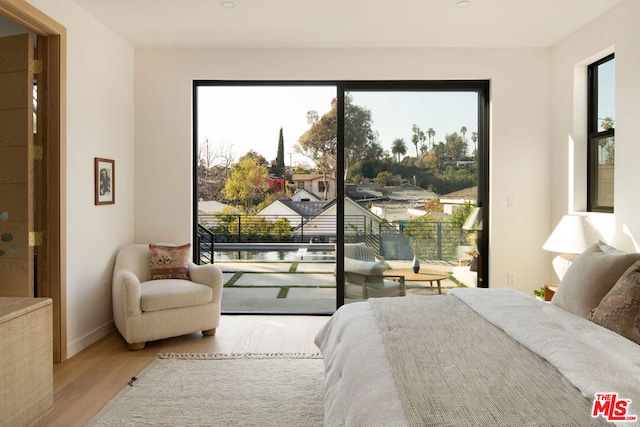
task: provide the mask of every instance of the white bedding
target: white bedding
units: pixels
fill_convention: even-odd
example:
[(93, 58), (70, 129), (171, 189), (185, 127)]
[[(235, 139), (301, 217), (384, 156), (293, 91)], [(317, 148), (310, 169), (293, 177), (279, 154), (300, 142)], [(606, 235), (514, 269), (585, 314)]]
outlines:
[[(515, 291), (503, 289), (457, 289), (442, 298), (459, 298), (481, 315), (531, 350), (550, 362), (590, 400), (596, 392), (618, 392), (621, 398), (631, 399), (629, 414), (640, 415), (640, 346), (614, 333), (556, 307)], [(378, 329), (376, 316), (367, 302), (347, 305), (338, 310), (331, 320), (317, 335), (316, 343), (323, 353), (325, 360), (325, 425), (330, 426), (336, 425), (399, 426), (409, 425), (393, 375), (382, 335)], [(639, 423), (620, 423), (627, 426)]]

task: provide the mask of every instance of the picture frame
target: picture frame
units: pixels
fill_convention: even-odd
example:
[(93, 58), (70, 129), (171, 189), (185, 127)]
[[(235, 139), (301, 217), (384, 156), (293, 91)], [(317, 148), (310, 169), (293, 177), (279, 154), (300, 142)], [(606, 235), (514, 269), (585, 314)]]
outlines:
[(95, 205), (115, 204), (115, 161), (110, 159), (98, 158), (94, 158), (94, 176), (95, 198)]

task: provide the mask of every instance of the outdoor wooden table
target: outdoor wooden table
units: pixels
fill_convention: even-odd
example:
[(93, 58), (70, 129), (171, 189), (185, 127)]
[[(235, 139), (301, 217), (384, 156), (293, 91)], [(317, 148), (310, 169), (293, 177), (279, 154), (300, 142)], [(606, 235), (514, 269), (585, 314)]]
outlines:
[(386, 270), (384, 273), (385, 276), (404, 276), (405, 281), (410, 281), (429, 282), (431, 288), (433, 288), (433, 282), (437, 282), (438, 294), (441, 294), (441, 280), (449, 279), (449, 274), (443, 271), (421, 268), (418, 273), (414, 273), (413, 268), (402, 268), (400, 269), (396, 269)]

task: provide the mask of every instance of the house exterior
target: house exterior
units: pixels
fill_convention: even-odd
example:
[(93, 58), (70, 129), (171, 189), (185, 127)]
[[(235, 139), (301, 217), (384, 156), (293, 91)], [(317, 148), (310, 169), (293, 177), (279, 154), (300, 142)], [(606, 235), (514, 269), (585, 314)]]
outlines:
[(295, 201), (320, 201), (323, 199), (322, 198), (316, 195), (316, 194), (304, 189), (297, 189), (290, 199), (290, 200)]
[(455, 212), (458, 208), (468, 203), (476, 205), (477, 201), (478, 187), (474, 186), (469, 188), (464, 189), (454, 192), (443, 195), (440, 197), (440, 201), (443, 205), (445, 213), (451, 214)]
[(398, 204), (402, 204), (406, 206), (419, 207), (423, 207), (428, 200), (434, 199), (439, 197), (437, 193), (411, 184), (405, 183), (405, 184), (394, 186), (387, 186), (380, 190), (372, 184), (355, 184), (347, 186), (347, 194), (355, 200), (365, 200), (370, 201), (383, 200), (389, 203)]
[(273, 191), (280, 192), (284, 191), (286, 185), (286, 181), (284, 178), (268, 177), (265, 180), (269, 190)]
[[(378, 234), (380, 230), (381, 219), (370, 211), (364, 208), (350, 198), (345, 197), (344, 202), (345, 232), (345, 236), (352, 236), (358, 233)], [(292, 234), (298, 237), (303, 235), (313, 237), (320, 236), (325, 242), (336, 237), (337, 221), (337, 204), (335, 199), (326, 205), (324, 209), (315, 216), (296, 228)]]
[(406, 222), (421, 216), (423, 216), (427, 213), (424, 207), (413, 207), (409, 205), (405, 205), (400, 203), (373, 202), (370, 211), (377, 216), (390, 222)]
[[(564, 214), (586, 210), (586, 119), (576, 112), (586, 111), (586, 68), (589, 63), (614, 51), (621, 60), (616, 64), (616, 150), (615, 175), (626, 179), (615, 179), (615, 212), (610, 214), (591, 214), (606, 242), (626, 251), (638, 251), (635, 242), (640, 241), (640, 202), (636, 187), (640, 146), (636, 141), (636, 121), (640, 114), (640, 79), (636, 78), (640, 65), (640, 28), (637, 24), (640, 8), (638, 0), (621, 0), (586, 24), (566, 27), (566, 37), (535, 46), (510, 46), (507, 34), (503, 46), (465, 47), (437, 44), (430, 45), (382, 46), (325, 47), (321, 49), (206, 46), (197, 49), (159, 44), (157, 40), (135, 45), (84, 8), (91, 3), (71, 0), (10, 1), (11, 6), (26, 10), (25, 16), (46, 15), (64, 27), (63, 71), (60, 161), (60, 264), (65, 332), (61, 335), (68, 358), (114, 330), (110, 290), (113, 260), (119, 248), (131, 242), (192, 242), (194, 205), (192, 197), (192, 80), (197, 79), (277, 80), (286, 81), (350, 78), (354, 80), (491, 80), (490, 146), (489, 195), (483, 203), (490, 208), (490, 232), (489, 283), (495, 287), (504, 286), (508, 271), (516, 273), (519, 280), (513, 287), (529, 294), (545, 283), (555, 283), (550, 254), (540, 247)], [(90, 175), (95, 157), (115, 159), (116, 185), (115, 205), (94, 206)], [(3, 19), (3, 35), (16, 34), (16, 25)], [(507, 204), (508, 197), (518, 197), (520, 203), (515, 210)], [(514, 235), (518, 235), (518, 251), (513, 250)], [(7, 11), (7, 2), (0, 2), (0, 9)]]
[[(297, 190), (305, 190), (313, 194), (323, 200), (325, 189), (324, 176), (321, 174), (294, 174), (292, 178), (296, 186)], [(327, 201), (336, 197), (336, 189), (335, 176), (327, 176), (326, 178), (328, 187), (327, 194)]]
[(289, 199), (280, 199), (275, 201), (257, 213), (256, 215), (273, 219), (282, 218), (287, 218), (289, 221), (292, 227), (296, 227), (303, 223), (307, 219), (316, 215), (323, 210), (327, 202), (317, 201), (301, 201)]

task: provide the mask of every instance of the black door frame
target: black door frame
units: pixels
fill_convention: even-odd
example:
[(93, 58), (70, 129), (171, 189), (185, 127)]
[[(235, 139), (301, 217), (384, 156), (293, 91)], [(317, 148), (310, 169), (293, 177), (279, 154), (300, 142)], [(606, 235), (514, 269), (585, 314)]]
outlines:
[(258, 80), (194, 80), (192, 92), (193, 124), (193, 163), (192, 167), (193, 199), (193, 242), (197, 242), (198, 231), (197, 180), (197, 154), (198, 150), (197, 127), (197, 88), (207, 86), (333, 86), (337, 88), (336, 96), (337, 100), (338, 126), (337, 132), (338, 150), (336, 181), (337, 214), (336, 279), (336, 309), (344, 304), (344, 287), (337, 284), (344, 283), (344, 198), (345, 194), (344, 181), (344, 99), (346, 91), (367, 91), (390, 92), (405, 91), (476, 92), (478, 96), (478, 196), (477, 205), (482, 208), (483, 229), (478, 238), (478, 249), (481, 254), (479, 270), (480, 287), (489, 287), (489, 220), (489, 166), (490, 80), (455, 80), (367, 81), (324, 81), (290, 80), (286, 81)]

